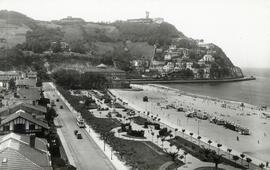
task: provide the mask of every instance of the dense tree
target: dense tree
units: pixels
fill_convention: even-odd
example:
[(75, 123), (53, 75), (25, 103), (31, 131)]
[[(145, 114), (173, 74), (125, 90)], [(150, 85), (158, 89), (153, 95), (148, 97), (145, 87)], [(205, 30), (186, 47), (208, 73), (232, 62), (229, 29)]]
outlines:
[(51, 43), (54, 42), (60, 41), (63, 37), (63, 32), (58, 28), (48, 28), (40, 26), (38, 27), (37, 27), (31, 31), (28, 31), (26, 34), (26, 42), (22, 45), (25, 50), (30, 50), (36, 53), (41, 53), (47, 50), (51, 47)]
[(9, 83), (9, 87), (11, 90), (15, 90), (16, 88), (16, 84), (14, 78), (13, 78), (11, 79), (10, 79)]
[(78, 71), (74, 70), (65, 70), (63, 69), (58, 71), (53, 74), (53, 77), (58, 85), (65, 87), (63, 88), (72, 89), (79, 89), (77, 88), (86, 89), (101, 89), (106, 88), (108, 81), (103, 75), (98, 74), (90, 72), (80, 73)]
[(70, 48), (72, 52), (74, 52), (84, 54), (88, 51), (87, 50), (86, 48), (83, 40), (75, 40), (71, 42), (70, 43)]

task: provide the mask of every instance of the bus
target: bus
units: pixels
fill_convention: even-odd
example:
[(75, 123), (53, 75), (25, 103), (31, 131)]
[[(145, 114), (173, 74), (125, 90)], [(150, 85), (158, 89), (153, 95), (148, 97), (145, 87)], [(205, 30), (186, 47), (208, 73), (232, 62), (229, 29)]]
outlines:
[(85, 124), (84, 121), (81, 116), (78, 116), (77, 119), (77, 124), (79, 128), (85, 128)]

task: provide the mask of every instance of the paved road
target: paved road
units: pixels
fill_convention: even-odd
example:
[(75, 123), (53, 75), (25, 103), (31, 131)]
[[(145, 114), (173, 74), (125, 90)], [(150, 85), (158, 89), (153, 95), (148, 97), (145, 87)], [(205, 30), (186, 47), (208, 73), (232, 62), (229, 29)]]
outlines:
[[(114, 166), (112, 165), (110, 161), (98, 147), (91, 137), (88, 134), (85, 129), (81, 129), (77, 127), (76, 120), (76, 115), (70, 111), (54, 90), (50, 83), (44, 83), (43, 86), (45, 96), (50, 99), (55, 100), (59, 97), (60, 102), (55, 102), (56, 106), (56, 110), (58, 114), (57, 120), (60, 125), (62, 125), (61, 130), (68, 146), (70, 150), (76, 166), (78, 170), (115, 170)], [(83, 139), (77, 139), (74, 133), (75, 128), (83, 135)], [(59, 109), (60, 105), (63, 105), (63, 109)]]

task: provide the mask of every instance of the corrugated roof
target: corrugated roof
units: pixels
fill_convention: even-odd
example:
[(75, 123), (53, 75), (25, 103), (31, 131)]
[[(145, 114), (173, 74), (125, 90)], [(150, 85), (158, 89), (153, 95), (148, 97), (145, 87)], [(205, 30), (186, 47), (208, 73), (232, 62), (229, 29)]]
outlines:
[[(11, 170), (25, 170), (23, 169), (32, 170), (51, 170), (52, 168), (50, 164), (50, 160), (49, 155), (47, 149), (46, 150), (42, 150), (38, 149), (35, 145), (35, 148), (31, 147), (30, 146), (29, 142), (25, 142), (24, 138), (29, 138), (29, 136), (11, 133), (7, 135), (6, 135), (1, 138), (0, 145), (0, 169)], [(6, 163), (1, 162), (5, 158), (7, 159)], [(44, 149), (46, 147), (46, 143), (44, 141), (43, 145)], [(36, 138), (36, 141), (41, 139), (40, 138)]]
[(34, 118), (33, 117), (32, 115), (21, 110), (18, 111), (10, 115), (6, 118), (3, 120), (2, 121), (0, 127), (9, 122), (19, 117), (23, 118), (27, 120), (44, 128), (49, 129), (48, 125), (45, 123), (41, 121)]

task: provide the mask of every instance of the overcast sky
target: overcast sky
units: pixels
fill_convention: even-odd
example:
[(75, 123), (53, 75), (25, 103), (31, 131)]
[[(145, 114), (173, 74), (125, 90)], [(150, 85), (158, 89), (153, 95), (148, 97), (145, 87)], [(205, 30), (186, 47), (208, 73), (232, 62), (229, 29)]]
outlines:
[(242, 67), (263, 67), (270, 68), (270, 0), (0, 0), (0, 9), (14, 10), (23, 13), (32, 18), (40, 20), (49, 20), (60, 19), (69, 16), (80, 17), (88, 21), (105, 21), (124, 20), (130, 18), (137, 18), (145, 16), (145, 11), (150, 11), (150, 17), (163, 17), (168, 22), (172, 23), (179, 30), (189, 37), (203, 39), (207, 42), (212, 42), (220, 46), (235, 65)]

